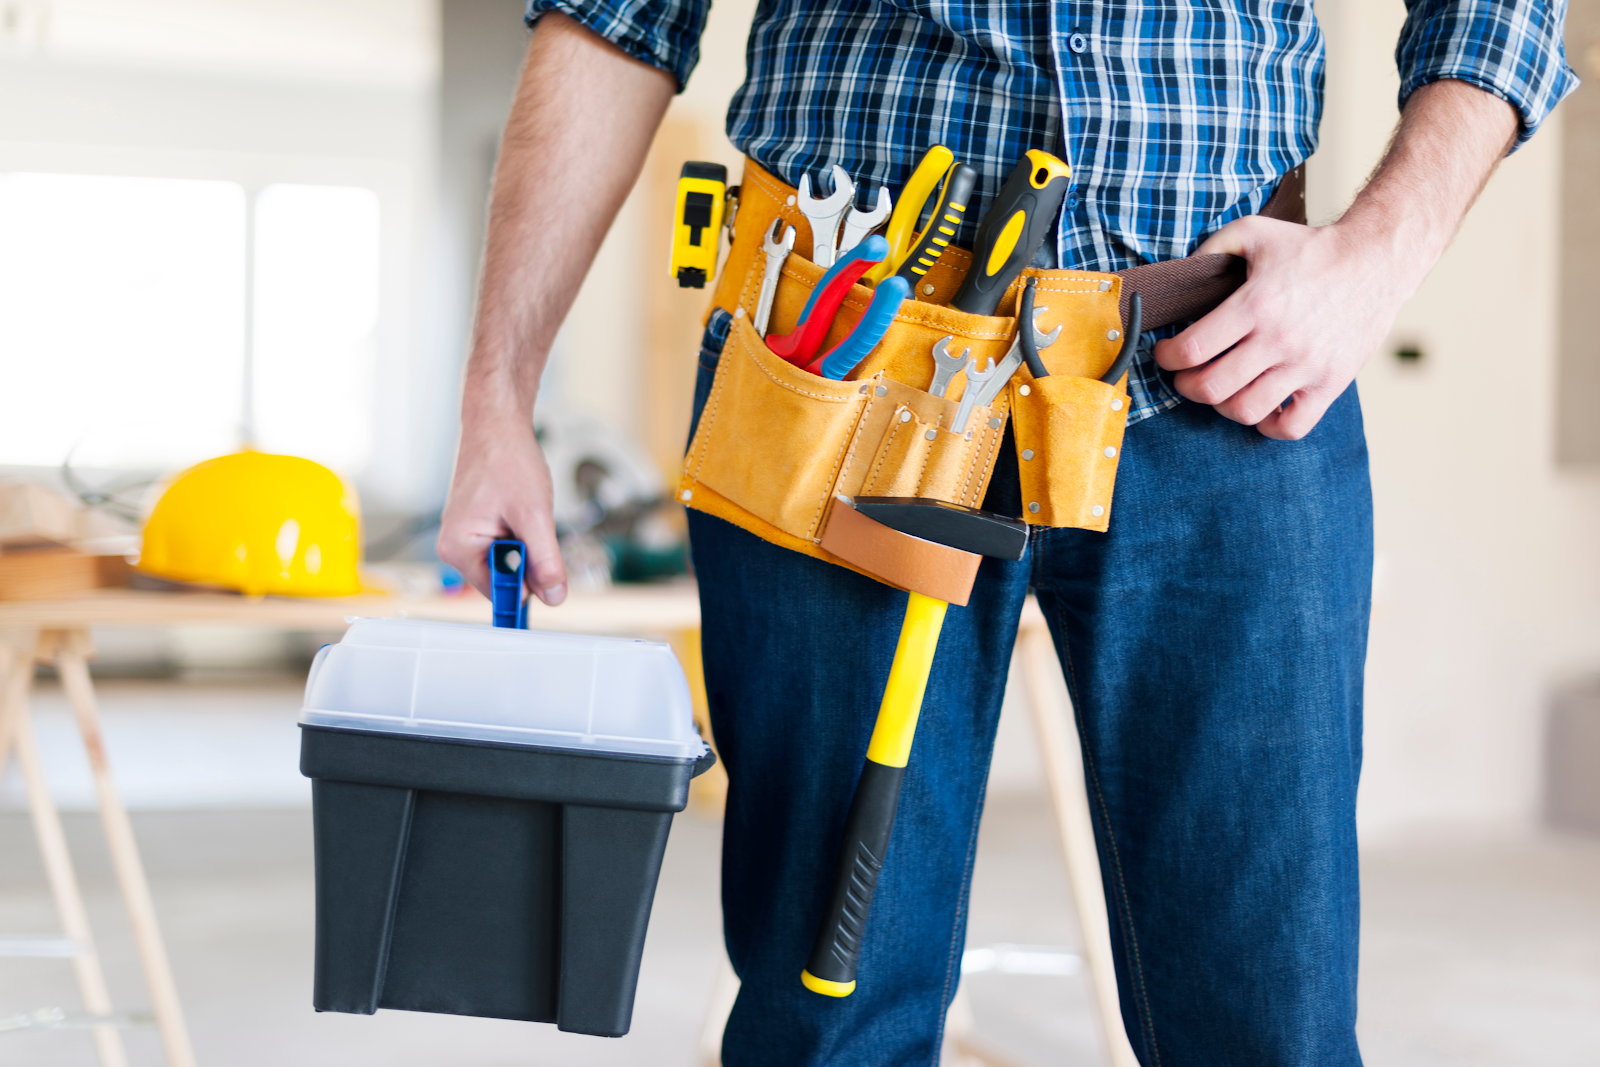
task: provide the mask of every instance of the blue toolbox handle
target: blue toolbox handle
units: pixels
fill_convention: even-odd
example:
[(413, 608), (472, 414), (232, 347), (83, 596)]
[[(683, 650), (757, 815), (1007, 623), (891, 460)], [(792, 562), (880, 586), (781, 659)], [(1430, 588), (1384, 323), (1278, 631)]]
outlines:
[(494, 627), (526, 629), (526, 603), (524, 599), (524, 580), (526, 568), (526, 545), (515, 538), (493, 541), (488, 554), (488, 563), (490, 575), (490, 596)]

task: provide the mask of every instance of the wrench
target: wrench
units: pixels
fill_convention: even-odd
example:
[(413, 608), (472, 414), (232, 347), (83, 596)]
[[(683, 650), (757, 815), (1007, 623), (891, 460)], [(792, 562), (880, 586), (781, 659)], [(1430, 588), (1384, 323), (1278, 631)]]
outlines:
[(838, 252), (842, 254), (852, 248), (872, 230), (889, 217), (892, 209), (892, 199), (886, 187), (880, 187), (875, 208), (868, 212), (863, 212), (852, 207), (844, 222), (842, 233), (839, 243)]
[[(973, 390), (977, 394), (973, 407), (986, 407), (997, 398), (1001, 390), (1024, 361), (1023, 347), (1021, 343), (1020, 327), (1018, 336), (999, 365), (998, 372), (980, 388)], [(1036, 325), (1031, 325), (1036, 348), (1046, 348), (1053, 344), (1059, 337), (1062, 328), (1059, 324), (1049, 335), (1041, 334)], [(1035, 319), (1049, 308), (1034, 308)]]
[[(764, 237), (763, 250), (766, 257), (766, 264), (752, 325), (759, 336), (765, 337), (775, 294), (776, 285), (784, 262), (793, 246), (797, 232), (795, 227), (784, 224), (780, 217)], [(784, 232), (781, 241), (774, 236), (781, 228)]]
[[(959, 403), (957, 412), (952, 424), (952, 432), (958, 435), (964, 434), (972, 410), (977, 404), (977, 396), (987, 382), (999, 377), (1000, 369), (991, 358), (987, 362), (987, 369), (979, 372), (976, 359), (969, 362), (966, 369), (967, 386)], [(1006, 378), (998, 378), (1003, 383)]]
[(836, 252), (836, 241), (842, 220), (853, 204), (855, 188), (847, 172), (836, 164), (831, 167), (833, 193), (825, 199), (812, 198), (809, 174), (802, 174), (798, 190), (797, 202), (799, 209), (809, 220), (813, 235), (813, 261), (817, 266), (825, 269), (833, 265)]
[(943, 397), (953, 376), (966, 366), (970, 352), (970, 347), (965, 348), (959, 357), (951, 357), (948, 353), (949, 344), (954, 340), (953, 336), (946, 336), (935, 343), (932, 350), (936, 371), (927, 392), (934, 396)]

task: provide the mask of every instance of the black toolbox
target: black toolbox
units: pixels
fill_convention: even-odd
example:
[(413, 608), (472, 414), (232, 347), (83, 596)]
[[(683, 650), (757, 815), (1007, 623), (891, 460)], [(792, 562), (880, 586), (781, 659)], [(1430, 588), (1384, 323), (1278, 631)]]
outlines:
[[(686, 806), (690, 778), (710, 764), (709, 750), (687, 736), (673, 682), (682, 678), (667, 646), (619, 641), (621, 661), (646, 668), (622, 689), (622, 697), (666, 704), (666, 714), (635, 714), (623, 724), (644, 737), (595, 736), (592, 708), (605, 694), (591, 691), (587, 734), (506, 725), (518, 709), (485, 715), (468, 708), (449, 722), (416, 712), (417, 694), (431, 689), (423, 675), (476, 678), (466, 689), (513, 683), (489, 661), (556, 637), (556, 659), (541, 646), (534, 674), (564, 673), (557, 661), (578, 656), (577, 677), (587, 671), (591, 689), (605, 689), (600, 661), (572, 644), (615, 640), (363, 619), (351, 629), (362, 641), (325, 648), (313, 668), (302, 722), (301, 772), (313, 780), (317, 906), (314, 1008), (368, 1014), (387, 1008), (556, 1023), (561, 1030), (604, 1036), (627, 1034), (651, 904), (673, 814)], [(379, 705), (395, 704), (393, 638), (415, 638), (418, 627), (476, 631), (490, 647), (482, 664), (465, 649), (410, 648), (412, 698), (404, 716), (351, 708), (363, 675), (375, 679)], [(524, 720), (564, 719), (532, 699)], [(684, 755), (597, 750), (608, 746), (677, 750)], [(640, 729), (649, 719), (668, 723), (668, 729)]]

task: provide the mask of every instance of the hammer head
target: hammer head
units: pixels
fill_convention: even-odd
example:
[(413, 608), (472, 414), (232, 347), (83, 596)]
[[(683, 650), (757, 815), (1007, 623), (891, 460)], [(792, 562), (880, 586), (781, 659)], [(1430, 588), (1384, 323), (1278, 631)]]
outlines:
[(894, 530), (963, 551), (1010, 560), (1021, 560), (1027, 544), (1027, 526), (1022, 521), (948, 502), (927, 498), (887, 497), (855, 497), (851, 503), (860, 513)]

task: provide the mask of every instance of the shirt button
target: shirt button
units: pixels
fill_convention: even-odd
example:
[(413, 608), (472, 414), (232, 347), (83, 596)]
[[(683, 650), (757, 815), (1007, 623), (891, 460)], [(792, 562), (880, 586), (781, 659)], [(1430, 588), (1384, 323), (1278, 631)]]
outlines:
[(1072, 52), (1079, 54), (1086, 52), (1088, 48), (1088, 41), (1085, 35), (1081, 33), (1072, 33), (1069, 38), (1068, 43)]
[(1067, 201), (1067, 205), (1069, 209), (1077, 208), (1078, 203), (1078, 198), (1075, 196), (1070, 196)]

